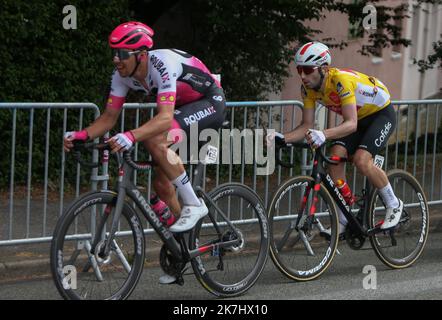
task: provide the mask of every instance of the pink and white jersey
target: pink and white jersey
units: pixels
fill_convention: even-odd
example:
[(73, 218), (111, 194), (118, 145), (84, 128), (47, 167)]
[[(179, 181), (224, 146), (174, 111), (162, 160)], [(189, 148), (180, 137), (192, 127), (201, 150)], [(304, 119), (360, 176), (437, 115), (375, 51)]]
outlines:
[(157, 103), (180, 106), (200, 99), (208, 92), (214, 83), (217, 87), (221, 87), (219, 82), (214, 77), (203, 63), (197, 58), (185, 52), (175, 49), (162, 49), (158, 50), (153, 50), (148, 52), (148, 73), (146, 79), (147, 89), (138, 81), (131, 77), (122, 78), (117, 71), (114, 71), (112, 78), (110, 97), (108, 101), (108, 106), (113, 107), (120, 108), (129, 89), (140, 91), (153, 94), (157, 96)]

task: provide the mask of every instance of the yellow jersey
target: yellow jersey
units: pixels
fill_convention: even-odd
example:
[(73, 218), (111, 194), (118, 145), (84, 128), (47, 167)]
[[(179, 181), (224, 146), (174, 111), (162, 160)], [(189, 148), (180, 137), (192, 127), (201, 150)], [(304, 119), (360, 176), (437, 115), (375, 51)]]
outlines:
[(304, 103), (304, 108), (309, 109), (315, 108), (315, 103), (318, 102), (333, 111), (342, 114), (341, 105), (354, 104), (357, 106), (357, 110), (358, 120), (375, 113), (390, 105), (390, 94), (386, 86), (376, 78), (368, 76), (362, 73), (347, 69), (330, 68), (326, 79), (323, 93), (310, 89), (305, 88), (303, 84), (301, 90)]

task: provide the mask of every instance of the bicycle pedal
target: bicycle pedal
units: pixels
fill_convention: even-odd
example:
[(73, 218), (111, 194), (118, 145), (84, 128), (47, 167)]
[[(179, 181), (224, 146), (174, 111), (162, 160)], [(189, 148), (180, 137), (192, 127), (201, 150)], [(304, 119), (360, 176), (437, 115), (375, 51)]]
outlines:
[(178, 277), (175, 283), (181, 286), (185, 285), (184, 284), (184, 280), (182, 276)]
[(380, 227), (381, 226), (377, 226), (371, 229), (367, 230), (367, 235), (370, 236), (374, 236), (372, 235), (382, 232), (380, 231), (384, 231), (386, 230), (382, 230)]
[[(185, 267), (185, 269), (184, 267), (180, 273), (181, 278), (182, 276), (186, 274), (185, 273), (188, 269), (189, 271), (189, 267)], [(194, 273), (189, 273), (192, 274)]]

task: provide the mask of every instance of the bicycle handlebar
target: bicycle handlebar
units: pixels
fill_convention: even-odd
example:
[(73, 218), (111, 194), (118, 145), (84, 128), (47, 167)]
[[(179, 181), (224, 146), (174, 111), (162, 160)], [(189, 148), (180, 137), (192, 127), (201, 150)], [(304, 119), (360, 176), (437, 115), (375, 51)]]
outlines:
[[(327, 157), (324, 153), (324, 151), (325, 145), (321, 147), (316, 149), (312, 149), (310, 145), (307, 143), (301, 142), (298, 142), (294, 143), (288, 143), (284, 146), (280, 147), (277, 147), (276, 151), (293, 147), (298, 148), (306, 149), (310, 149), (314, 152), (318, 152), (319, 154), (319, 160), (321, 159), (325, 161), (327, 163), (332, 165), (336, 165), (342, 162), (347, 162), (348, 160), (347, 158), (336, 156)], [(284, 162), (275, 154), (276, 158), (276, 162), (283, 167), (288, 168), (292, 168), (294, 165), (294, 163), (288, 163)]]
[[(81, 155), (82, 151), (87, 150), (91, 150), (95, 149), (100, 150), (106, 150), (110, 151), (111, 149), (108, 143), (82, 142), (84, 141), (74, 141), (74, 146), (73, 150), (74, 150), (73, 154), (76, 160), (82, 165), (91, 168), (96, 168), (101, 164), (98, 162), (89, 162), (82, 159)], [(152, 164), (149, 162), (146, 163), (136, 162), (132, 160), (132, 155), (133, 147), (128, 151), (124, 151), (123, 154), (124, 161), (131, 167), (136, 170), (148, 170), (151, 168)]]

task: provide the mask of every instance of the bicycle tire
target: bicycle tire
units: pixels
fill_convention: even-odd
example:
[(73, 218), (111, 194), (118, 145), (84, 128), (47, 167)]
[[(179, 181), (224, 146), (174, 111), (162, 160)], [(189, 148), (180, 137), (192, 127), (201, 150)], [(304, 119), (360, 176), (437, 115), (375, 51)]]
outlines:
[[(237, 251), (232, 253), (223, 250), (223, 265), (228, 264), (226, 269), (230, 268), (230, 257), (235, 261), (234, 272), (225, 275), (222, 280), (217, 279), (218, 273), (211, 273), (208, 255), (197, 257), (191, 261), (192, 267), (197, 279), (207, 291), (219, 297), (231, 297), (241, 295), (251, 288), (256, 282), (261, 274), (267, 261), (269, 245), (269, 232), (267, 219), (262, 201), (259, 197), (253, 190), (246, 186), (238, 183), (226, 183), (215, 188), (209, 193), (209, 197), (219, 206), (223, 206), (226, 197), (239, 197), (241, 203), (246, 205), (258, 221), (258, 226), (256, 229), (244, 224), (236, 225), (245, 239), (245, 234), (254, 236), (251, 238), (247, 237), (243, 242), (243, 247)], [(191, 232), (189, 240), (189, 246), (191, 250), (198, 248), (200, 241), (204, 236), (202, 233), (203, 218)], [(243, 276), (241, 265), (237, 260), (242, 257), (244, 262), (243, 266), (251, 261), (254, 262), (252, 269), (245, 267), (245, 275)], [(250, 259), (250, 254), (257, 251), (257, 260)], [(227, 200), (229, 208), (234, 206), (229, 205), (236, 199), (228, 198)], [(210, 215), (215, 212), (214, 208), (208, 204)], [(248, 217), (249, 210), (242, 214)], [(239, 212), (236, 206), (234, 214)], [(218, 255), (214, 260), (220, 259)], [(228, 278), (234, 278), (234, 280), (226, 279)], [(231, 281), (235, 283), (226, 283)], [(257, 244), (257, 248), (253, 247)]]
[[(420, 203), (418, 207), (421, 209), (422, 219), (422, 223), (420, 227), (420, 234), (416, 237), (417, 241), (417, 245), (411, 252), (411, 253), (403, 257), (394, 257), (390, 255), (389, 250), (383, 250), (387, 247), (381, 243), (380, 240), (383, 234), (375, 234), (369, 237), (371, 244), (378, 258), (387, 266), (394, 269), (400, 269), (408, 267), (415, 263), (422, 253), (425, 247), (429, 231), (429, 212), (428, 203), (423, 189), (414, 176), (404, 170), (396, 169), (388, 172), (387, 176), (394, 189), (394, 179), (401, 179), (408, 183), (409, 186), (416, 191), (416, 194), (419, 199)], [(374, 190), (370, 196), (369, 207), (367, 218), (367, 224), (371, 230), (376, 224), (375, 210), (376, 208), (376, 202), (378, 198), (378, 191)], [(408, 236), (410, 236), (410, 225), (400, 224), (395, 229), (395, 233), (400, 232), (407, 234), (407, 227), (408, 229)], [(407, 193), (407, 197), (403, 197), (404, 205), (404, 209), (406, 211), (405, 198), (411, 198), (413, 194)], [(406, 238), (408, 237), (402, 237), (405, 243)], [(397, 196), (397, 190), (394, 190), (394, 191)]]
[[(79, 218), (83, 211), (98, 205), (104, 205), (114, 207), (117, 200), (117, 193), (110, 191), (92, 191), (76, 199), (65, 211), (58, 221), (53, 234), (53, 238), (50, 251), (50, 263), (53, 280), (59, 293), (64, 299), (75, 300), (90, 298), (88, 295), (79, 293), (73, 288), (62, 283), (66, 277), (63, 271), (64, 266), (64, 247), (66, 236), (77, 217)], [(132, 234), (132, 239), (134, 243), (134, 250), (131, 268), (126, 279), (119, 289), (109, 295), (99, 299), (106, 299), (123, 300), (128, 298), (136, 286), (143, 270), (145, 250), (145, 242), (142, 225), (139, 217), (136, 211), (125, 201), (123, 208), (120, 223), (124, 219), (123, 223), (127, 223)], [(79, 263), (84, 261), (89, 267), (84, 266), (87, 272), (91, 269), (90, 264), (92, 260), (90, 256), (86, 259), (84, 258)], [(91, 273), (85, 274), (83, 269), (83, 273), (79, 275), (88, 277)], [(101, 234), (103, 230), (96, 230)], [(112, 221), (107, 218), (103, 221)], [(107, 266), (102, 263), (104, 269)], [(112, 217), (111, 214), (106, 217)], [(105, 285), (111, 285), (109, 282)], [(75, 260), (79, 259), (76, 256)]]
[[(338, 225), (338, 216), (334, 201), (330, 194), (321, 182), (318, 194), (318, 199), (322, 198), (326, 205), (330, 216), (330, 220), (331, 234), (328, 247), (324, 251), (324, 255), (317, 259), (319, 264), (304, 270), (297, 267), (292, 267), (287, 260), (294, 251), (290, 252), (284, 257), (280, 242), (283, 241), (283, 247), (288, 240), (288, 233), (293, 239), (292, 234), (295, 230), (293, 226), (282, 228), (285, 230), (284, 235), (281, 239), (275, 235), (276, 229), (280, 228), (281, 224), (275, 220), (276, 214), (280, 207), (280, 202), (283, 198), (285, 194), (289, 192), (291, 194), (296, 187), (304, 188), (310, 186), (313, 190), (314, 180), (311, 176), (297, 176), (287, 180), (277, 189), (272, 198), (268, 209), (270, 232), (270, 256), (274, 264), (280, 272), (290, 279), (301, 282), (314, 280), (323, 274), (327, 269), (331, 263), (335, 255), (337, 248), (339, 239), (337, 231)], [(299, 202), (304, 197), (304, 193), (301, 188)], [(307, 249), (304, 260), (307, 261), (309, 255)], [(289, 198), (289, 212), (293, 201)], [(292, 264), (294, 264), (296, 256), (293, 254)], [(297, 215), (300, 209), (300, 208), (293, 210)], [(293, 217), (291, 221), (297, 221)], [(318, 241), (315, 245), (318, 246)], [(313, 239), (315, 235), (312, 235)]]

